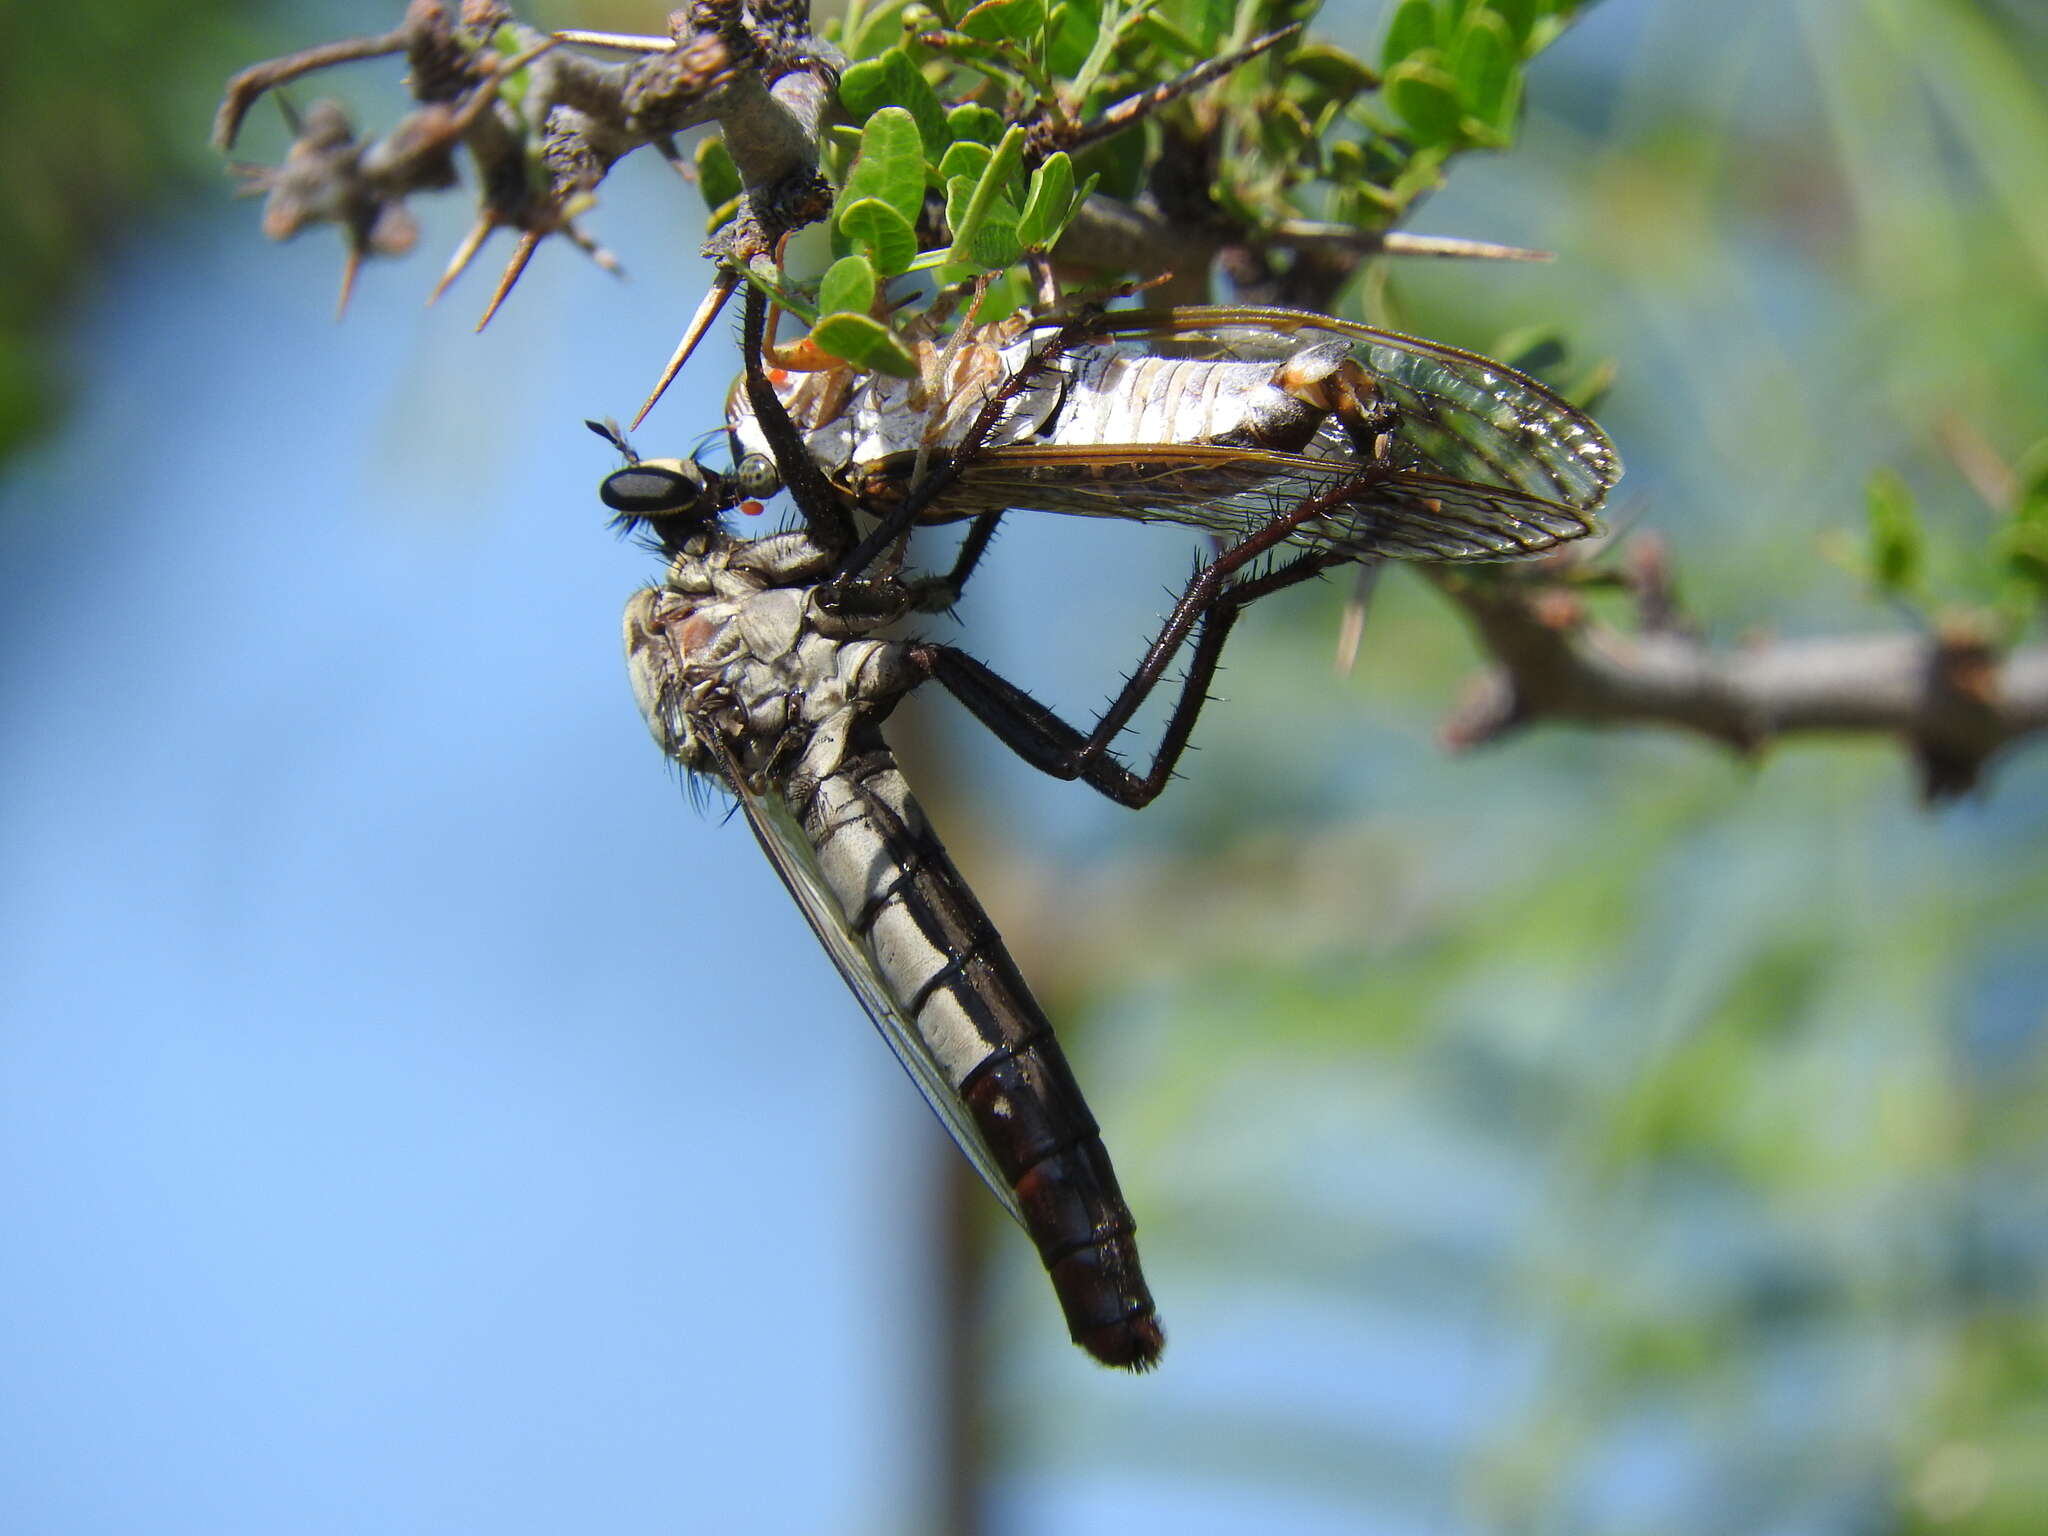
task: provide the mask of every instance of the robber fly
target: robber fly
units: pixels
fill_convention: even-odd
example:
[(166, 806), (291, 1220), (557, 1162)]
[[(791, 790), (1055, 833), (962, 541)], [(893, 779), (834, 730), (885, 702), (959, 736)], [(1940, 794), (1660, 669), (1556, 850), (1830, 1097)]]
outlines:
[[(624, 639), (634, 690), (656, 740), (674, 762), (732, 793), (763, 850), (862, 1007), (984, 1181), (1034, 1240), (1075, 1341), (1104, 1363), (1142, 1370), (1158, 1360), (1164, 1336), (1138, 1260), (1132, 1220), (1094, 1120), (1048, 1022), (991, 922), (947, 856), (898, 770), (880, 727), (897, 702), (919, 684), (936, 680), (1029, 761), (1139, 805), (1167, 781), (1204, 699), (1228, 616), (1265, 588), (1249, 582), (1202, 605), (1212, 619), (1150, 770), (1140, 776), (981, 663), (948, 645), (887, 639), (882, 631), (911, 613), (950, 601), (968, 567), (939, 578), (839, 575), (855, 532), (834, 494), (807, 482), (793, 424), (782, 418), (777, 460), (805, 522), (802, 529), (746, 540), (719, 520), (760, 490), (764, 459), (747, 457), (728, 475), (691, 460), (639, 461), (613, 427), (596, 426), (630, 461), (605, 479), (600, 496), (623, 523), (643, 529), (669, 560), (664, 578), (628, 603)], [(748, 384), (771, 412), (780, 409), (759, 363), (764, 306), (751, 291), (746, 309)]]
[[(847, 382), (833, 410), (806, 410), (803, 391), (765, 369), (765, 302), (748, 290), (743, 375), (728, 422), (741, 454), (731, 476), (690, 461), (628, 461), (600, 493), (623, 521), (644, 526), (670, 560), (666, 578), (628, 605), (625, 640), (636, 693), (658, 743), (676, 763), (725, 785), (856, 997), (977, 1170), (1037, 1243), (1075, 1340), (1105, 1363), (1144, 1369), (1164, 1345), (1109, 1157), (1047, 1022), (994, 929), (927, 826), (879, 731), (895, 702), (924, 681), (937, 681), (1031, 765), (1137, 807), (1159, 795), (1186, 746), (1236, 617), (1257, 598), (1359, 557), (1475, 559), (1531, 554), (1591, 531), (1590, 509), (1619, 470), (1598, 428), (1529, 379), (1467, 355), (1282, 311), (1176, 311), (1170, 317), (1096, 316), (1034, 346), (1022, 330), (981, 357), (981, 388), (901, 403), (885, 385)], [(1003, 510), (1019, 505), (1212, 525), (1233, 541), (1197, 573), (1120, 695), (1085, 734), (963, 651), (880, 633), (908, 613), (947, 605), (971, 572)], [(893, 486), (891, 517), (976, 520), (949, 575), (917, 578), (879, 572), (852, 514)], [(1189, 665), (1148, 771), (1126, 769), (1111, 746), (1191, 637)], [(805, 527), (766, 539), (739, 540), (717, 518), (778, 479), (787, 485)], [(891, 431), (915, 418), (937, 447), (922, 479), (890, 455), (917, 452)], [(1111, 392), (1136, 400), (1139, 382), (1164, 391), (1180, 413), (1109, 412)], [(1166, 437), (1193, 419), (1215, 426), (1191, 444)], [(1227, 395), (1252, 397), (1223, 429)], [(879, 456), (851, 432), (870, 418)], [(1168, 356), (1169, 336), (1198, 355)]]
[[(857, 374), (845, 366), (776, 375), (776, 390), (814, 462), (838, 493), (900, 532), (907, 521), (944, 522), (1012, 508), (1172, 522), (1208, 531), (1227, 543), (1246, 537), (1286, 509), (1316, 503), (1316, 515), (1296, 519), (1286, 542), (1346, 558), (1479, 561), (1527, 558), (1597, 531), (1595, 512), (1622, 472), (1616, 452), (1595, 422), (1533, 378), (1474, 353), (1334, 318), (1281, 309), (1221, 306), (1092, 313), (1061, 323), (1020, 318), (977, 328), (947, 346), (919, 341), (917, 379)], [(902, 515), (915, 464), (945, 464), (971, 436), (977, 441), (938, 494)], [(727, 421), (740, 453), (771, 452), (759, 413), (745, 390), (733, 391)]]

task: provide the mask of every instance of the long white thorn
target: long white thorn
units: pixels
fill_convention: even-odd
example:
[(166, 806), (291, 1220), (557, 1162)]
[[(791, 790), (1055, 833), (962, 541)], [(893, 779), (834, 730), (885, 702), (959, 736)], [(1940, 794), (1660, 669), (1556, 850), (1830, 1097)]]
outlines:
[(701, 302), (682, 340), (671, 356), (653, 390), (632, 421), (630, 430), (637, 430), (685, 364), (699, 342), (738, 285), (738, 275), (728, 271), (721, 271)]

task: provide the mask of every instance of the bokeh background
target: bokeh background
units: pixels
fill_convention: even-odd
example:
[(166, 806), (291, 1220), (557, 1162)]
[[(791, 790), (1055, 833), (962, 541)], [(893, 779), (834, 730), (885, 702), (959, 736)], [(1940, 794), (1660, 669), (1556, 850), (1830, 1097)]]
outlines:
[[(392, 21), (396, 5), (76, 3), (17, 31), (1, 101), (5, 590), (0, 675), (0, 1527), (31, 1532), (1279, 1532), (2024, 1536), (2048, 1525), (2048, 752), (2016, 752), (1977, 797), (1929, 815), (1904, 755), (1884, 743), (1803, 744), (1752, 763), (1655, 733), (1546, 731), (1453, 759), (1433, 734), (1477, 661), (1454, 615), (1418, 581), (1386, 582), (1356, 674), (1334, 676), (1335, 586), (1254, 612), (1180, 785), (1139, 817), (1029, 775), (936, 698), (898, 717), (934, 813), (1059, 1020), (1117, 1156), (1173, 1342), (1158, 1375), (1112, 1378), (1069, 1348), (1027, 1245), (961, 1192), (954, 1160), (738, 825), (693, 810), (644, 737), (617, 659), (617, 610), (651, 562), (605, 534), (591, 488), (611, 461), (580, 420), (633, 409), (702, 288), (700, 207), (655, 164), (627, 166), (592, 223), (633, 273), (622, 285), (550, 246), (487, 334), (468, 334), (487, 282), (420, 308), (464, 211), (430, 204), (423, 254), (368, 270), (346, 324), (332, 323), (336, 241), (267, 246), (202, 143), (217, 83), (242, 62)], [(1552, 248), (1550, 267), (1402, 266), (1376, 297), (1405, 326), (1471, 346), (1550, 321), (1618, 378), (1601, 414), (1630, 463), (1617, 520), (1666, 539), (1687, 601), (1719, 640), (1912, 626), (1826, 553), (1887, 465), (1920, 497), (1939, 600), (1972, 600), (1995, 520), (1946, 450), (1962, 425), (2010, 464), (2048, 434), (2048, 24), (2031, 0), (1606, 0), (1535, 67), (1516, 153), (1463, 161), (1417, 227)], [(965, 642), (1075, 715), (1110, 691), (1193, 552), (1173, 531), (1015, 518), (963, 613)], [(642, 436), (674, 450), (717, 421), (733, 357), (708, 348)], [(374, 124), (399, 109), (388, 69), (324, 79)], [(1378, 9), (1330, 11), (1326, 34), (1371, 55)], [(613, 4), (535, 17), (646, 30), (657, 18)], [(274, 158), (284, 137), (266, 108), (242, 148)]]

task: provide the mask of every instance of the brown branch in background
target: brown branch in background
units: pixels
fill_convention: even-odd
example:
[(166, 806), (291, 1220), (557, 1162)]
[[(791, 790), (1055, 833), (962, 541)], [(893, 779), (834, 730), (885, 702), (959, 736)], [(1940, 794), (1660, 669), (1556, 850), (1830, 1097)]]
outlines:
[(1474, 683), (1443, 727), (1443, 739), (1454, 749), (1474, 748), (1545, 720), (1594, 725), (1658, 724), (1694, 732), (1745, 754), (1757, 753), (1786, 735), (1874, 733), (1897, 737), (1914, 755), (1928, 801), (1950, 799), (1976, 786), (1988, 761), (2005, 747), (2048, 730), (2048, 644), (2019, 648), (2001, 656), (1979, 627), (1958, 618), (1925, 633), (1755, 643), (1730, 650), (1709, 647), (1679, 615), (1660, 545), (1641, 537), (1620, 579), (1637, 604), (1639, 628), (1626, 633), (1590, 617), (1580, 587), (1554, 568), (1532, 580), (1444, 569), (1430, 578), (1465, 615), (1494, 665)]

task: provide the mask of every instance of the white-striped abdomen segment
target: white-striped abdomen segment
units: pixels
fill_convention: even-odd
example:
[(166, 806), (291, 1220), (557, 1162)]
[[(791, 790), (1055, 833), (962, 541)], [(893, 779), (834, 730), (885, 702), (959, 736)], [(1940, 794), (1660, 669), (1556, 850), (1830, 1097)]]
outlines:
[(1185, 359), (1106, 352), (1086, 355), (1072, 365), (1066, 401), (1042, 435), (1044, 441), (1066, 446), (1155, 445), (1231, 445), (1297, 449), (1329, 412), (1279, 384), (1286, 362)]
[(886, 750), (871, 744), (823, 779), (789, 785), (790, 802), (816, 851), (821, 873), (903, 1012), (964, 1102), (1003, 1177), (1013, 1187), (1024, 1222), (1045, 1263), (1075, 1341), (1106, 1363), (1142, 1369), (1155, 1361), (1164, 1343), (1133, 1241), (1134, 1225), (1091, 1115), (1047, 1021), (989, 920), (930, 829)]

